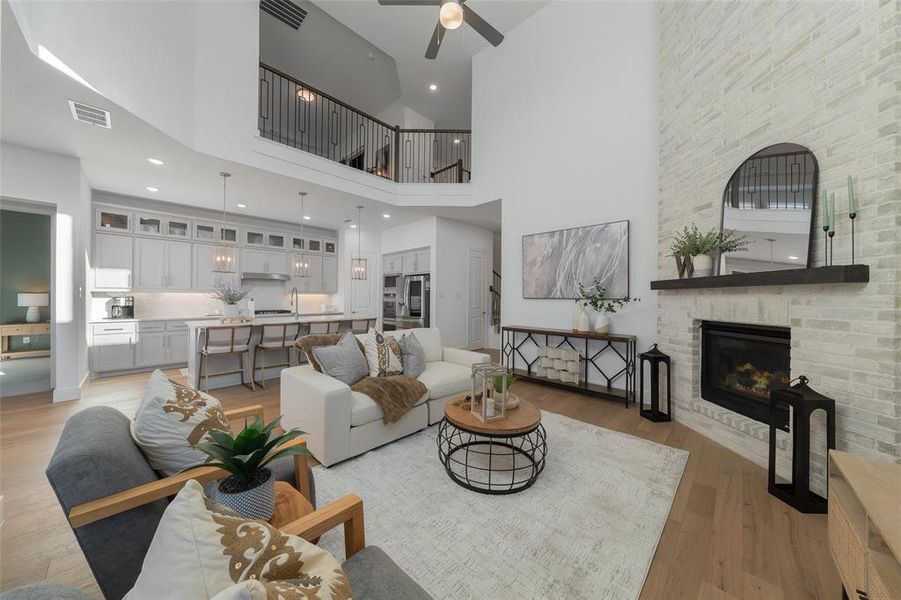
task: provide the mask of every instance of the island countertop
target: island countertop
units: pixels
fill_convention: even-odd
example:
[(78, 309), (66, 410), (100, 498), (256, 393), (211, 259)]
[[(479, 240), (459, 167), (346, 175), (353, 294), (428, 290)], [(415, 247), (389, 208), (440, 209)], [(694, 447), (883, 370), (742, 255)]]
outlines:
[(341, 313), (322, 315), (288, 315), (258, 316), (251, 320), (240, 323), (236, 322), (224, 322), (219, 318), (211, 318), (185, 321), (185, 325), (192, 329), (205, 329), (210, 327), (229, 326), (240, 326), (249, 325), (255, 327), (260, 327), (264, 325), (273, 325), (299, 323), (330, 322), (348, 320), (360, 320), (375, 319), (376, 317), (361, 315), (350, 315)]

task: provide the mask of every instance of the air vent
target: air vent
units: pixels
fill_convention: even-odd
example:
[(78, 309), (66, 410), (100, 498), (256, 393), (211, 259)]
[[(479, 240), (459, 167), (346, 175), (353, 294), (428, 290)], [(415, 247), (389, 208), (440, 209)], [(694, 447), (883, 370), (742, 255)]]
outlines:
[(289, 0), (261, 0), (260, 5), (261, 10), (262, 10), (294, 29), (298, 30), (303, 23), (307, 15), (307, 11)]
[(111, 128), (111, 123), (110, 112), (102, 109), (71, 100), (69, 100), (70, 109), (73, 118), (77, 121), (90, 124), (109, 129)]

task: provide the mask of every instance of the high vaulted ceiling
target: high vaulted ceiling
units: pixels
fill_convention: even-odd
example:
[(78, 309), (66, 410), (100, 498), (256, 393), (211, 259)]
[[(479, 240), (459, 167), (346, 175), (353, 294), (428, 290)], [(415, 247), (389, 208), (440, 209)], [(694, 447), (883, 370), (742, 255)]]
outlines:
[[(397, 64), (403, 104), (434, 121), (437, 127), (470, 127), (471, 109), (471, 59), (476, 53), (491, 47), (480, 35), (466, 25), (446, 33), (437, 60), (424, 59), (424, 54), (437, 21), (438, 6), (382, 6), (375, 0), (313, 0), (317, 5), (333, 17), (394, 58)], [(548, 4), (550, 0), (468, 0), (467, 5), (505, 35), (517, 25)], [(431, 82), (439, 86), (435, 92), (428, 90)]]

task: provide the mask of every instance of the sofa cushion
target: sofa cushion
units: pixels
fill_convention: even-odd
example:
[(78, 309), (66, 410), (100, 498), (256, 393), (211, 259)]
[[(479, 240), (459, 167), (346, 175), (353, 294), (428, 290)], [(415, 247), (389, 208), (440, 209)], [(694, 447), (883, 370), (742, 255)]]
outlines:
[(158, 369), (151, 376), (146, 386), (143, 400), (132, 422), (132, 435), (154, 469), (168, 475), (173, 475), (189, 467), (205, 462), (208, 457), (193, 446), (207, 436), (210, 429), (230, 430), (219, 401), (203, 392), (172, 382)]
[(199, 483), (192, 480), (187, 482), (165, 511), (146, 556), (141, 573), (131, 591), (125, 596), (126, 600), (186, 599), (209, 598), (237, 583), (253, 579), (272, 587), (272, 581), (284, 588), (268, 597), (305, 597), (315, 586), (317, 600), (343, 600), (351, 597), (349, 580), (337, 561), (329, 553), (299, 537), (283, 533), (266, 523), (240, 517), (206, 498)]
[(0, 600), (93, 600), (93, 597), (86, 594), (80, 590), (72, 587), (50, 583), (42, 583), (15, 588), (0, 593)]
[(441, 361), (443, 358), (443, 349), (440, 332), (439, 328), (415, 328), (413, 333), (422, 346), (424, 351), (426, 363), (430, 362)]
[(367, 376), (369, 372), (365, 356), (360, 350), (353, 333), (348, 331), (335, 346), (320, 346), (312, 348), (312, 353), (319, 364), (322, 372), (350, 386)]
[[(360, 392), (351, 390), (352, 405), (351, 426), (356, 427), (371, 422), (383, 419), (383, 410), (368, 396)], [(429, 399), (429, 394), (425, 393), (415, 404), (416, 407)]]
[(403, 375), (416, 378), (425, 370), (425, 354), (421, 344), (413, 334), (407, 334), (401, 336), (398, 341), (401, 351), (401, 355), (403, 366)]
[(369, 600), (431, 600), (431, 596), (392, 561), (390, 557), (377, 546), (367, 546), (344, 562), (342, 566), (350, 581), (354, 591), (354, 597)]
[(450, 395), (463, 393), (471, 390), (471, 368), (443, 361), (426, 362), (424, 371), (418, 378), (429, 390), (429, 400), (443, 398)]
[(397, 340), (391, 336), (387, 336), (371, 327), (368, 334), (362, 338), (369, 367), (369, 377), (382, 377), (402, 374), (403, 369), (401, 358), (401, 352)]

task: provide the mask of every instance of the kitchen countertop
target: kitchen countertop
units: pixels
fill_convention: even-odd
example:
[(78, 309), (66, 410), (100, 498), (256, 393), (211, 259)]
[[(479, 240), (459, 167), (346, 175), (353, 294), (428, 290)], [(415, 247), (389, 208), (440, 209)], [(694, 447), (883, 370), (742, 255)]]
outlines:
[[(256, 317), (252, 321), (243, 323), (233, 323), (237, 326), (246, 325), (256, 326), (273, 325), (291, 323), (300, 323), (323, 322), (346, 319), (349, 320), (358, 320), (371, 319), (376, 317), (371, 317), (355, 315), (347, 315), (343, 313), (330, 313), (317, 315), (307, 314), (303, 314), (296, 317), (292, 315)], [(200, 329), (208, 327), (212, 325), (216, 326), (220, 325), (225, 326), (233, 325), (230, 323), (220, 323), (217, 317), (212, 324), (211, 319), (197, 320), (191, 320), (184, 322), (190, 329)]]
[[(129, 319), (123, 318), (110, 318), (92, 319), (88, 323), (118, 323), (141, 322), (176, 321), (188, 321), (217, 320), (222, 318), (221, 314), (219, 315), (193, 315), (182, 317), (137, 317)], [(300, 314), (300, 318), (323, 316), (343, 316), (344, 312), (314, 312)], [(258, 315), (254, 320), (265, 319), (267, 323), (271, 323), (273, 319), (287, 317), (293, 319), (293, 315), (288, 314), (286, 315)]]

